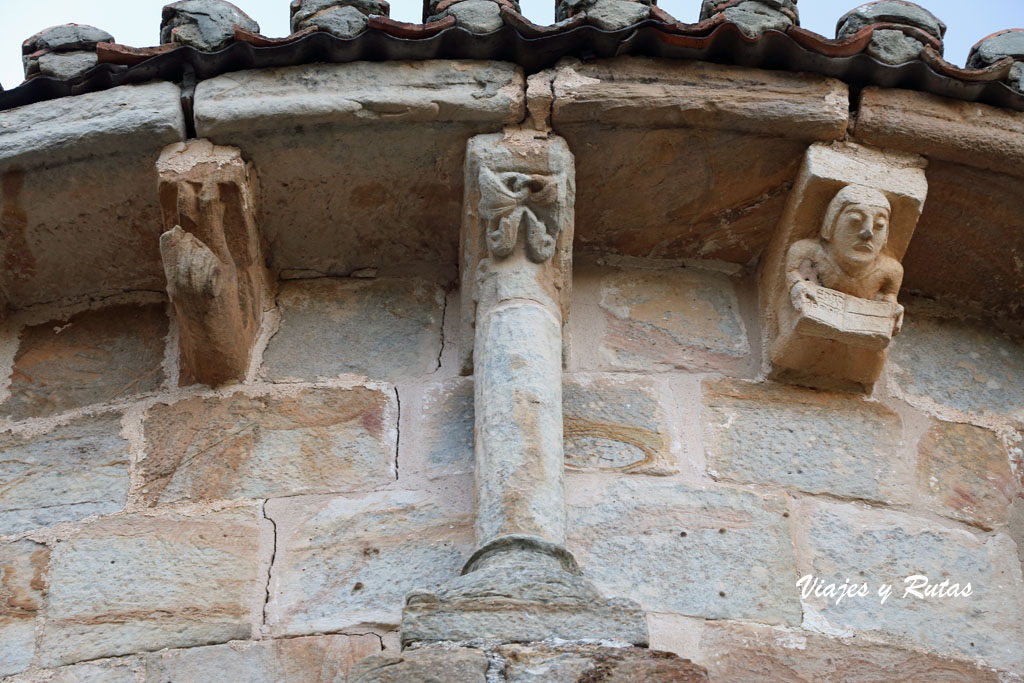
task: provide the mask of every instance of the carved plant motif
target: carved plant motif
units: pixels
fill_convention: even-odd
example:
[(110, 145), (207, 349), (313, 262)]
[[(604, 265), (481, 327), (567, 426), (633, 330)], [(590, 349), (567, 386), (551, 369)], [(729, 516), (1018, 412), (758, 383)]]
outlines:
[(553, 257), (560, 230), (559, 222), (551, 215), (557, 207), (558, 197), (558, 182), (554, 176), (513, 172), (497, 172), (481, 167), (479, 178), (481, 197), (478, 207), (479, 215), (484, 224), (487, 246), (492, 255), (503, 258), (511, 255), (518, 241), (520, 230), (525, 229), (526, 255), (532, 262), (542, 263)]

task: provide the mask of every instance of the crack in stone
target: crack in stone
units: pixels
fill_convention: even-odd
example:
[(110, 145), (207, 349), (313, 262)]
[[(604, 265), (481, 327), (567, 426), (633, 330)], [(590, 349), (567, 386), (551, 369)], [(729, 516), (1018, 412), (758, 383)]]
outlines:
[(263, 518), (271, 523), (273, 534), (273, 541), (270, 558), (268, 565), (265, 587), (265, 598), (262, 613), (262, 626), (266, 627), (267, 624), (268, 610), (270, 599), (270, 586), (273, 568), (276, 559), (278, 538), (276, 533), (278, 532), (276, 522), (266, 514), (266, 505), (268, 501), (264, 500), (260, 510)]
[(440, 328), (440, 346), (437, 358), (437, 365), (431, 374), (435, 374), (441, 369), (442, 363), (442, 358), (445, 348), (446, 342), (445, 333), (445, 329), (450, 292), (446, 290), (444, 294)]
[(401, 403), (398, 388), (396, 385), (394, 391), (397, 407), (396, 432), (395, 455), (394, 468), (396, 482), (399, 477), (399, 461), (401, 434)]

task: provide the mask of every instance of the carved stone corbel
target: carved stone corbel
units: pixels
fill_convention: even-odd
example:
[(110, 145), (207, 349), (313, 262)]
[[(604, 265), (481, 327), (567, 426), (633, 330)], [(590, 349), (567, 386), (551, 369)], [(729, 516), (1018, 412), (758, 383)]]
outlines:
[(259, 235), (254, 216), (254, 191), (249, 168), (236, 148), (215, 146), (204, 139), (168, 146), (158, 160), (159, 192), (165, 231), (160, 238), (160, 249), (167, 281), (167, 288), (177, 317), (180, 341), (180, 386), (201, 383), (216, 386), (245, 378), (249, 365), (250, 355), (262, 322), (267, 280)]
[(760, 278), (760, 294), (764, 332), (772, 378), (818, 388), (869, 393), (882, 370), (890, 340), (902, 327), (903, 309), (896, 301), (903, 275), (901, 262), (920, 216), (927, 192), (923, 157), (885, 152), (850, 143), (812, 144), (788, 201), (787, 207), (765, 255)]

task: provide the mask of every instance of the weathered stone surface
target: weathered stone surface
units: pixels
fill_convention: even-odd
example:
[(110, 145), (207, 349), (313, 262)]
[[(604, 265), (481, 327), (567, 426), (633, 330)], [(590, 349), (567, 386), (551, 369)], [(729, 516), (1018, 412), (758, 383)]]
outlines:
[(407, 491), (368, 494), (364, 496), (294, 498), (268, 501), (265, 514), (277, 524), (277, 557), (271, 576), (268, 622), (274, 635), (293, 635), (337, 630), (361, 624), (398, 624), (405, 594), (415, 588), (435, 588), (457, 574), (473, 548), (471, 516), (472, 494), (467, 481), (456, 488), (441, 489), (431, 494)]
[(284, 395), (257, 396), (235, 393), (225, 398), (190, 398), (170, 405), (158, 404), (149, 410), (144, 420), (146, 454), (138, 466), (144, 483), (143, 500), (150, 505), (187, 500), (207, 500), (241, 498), (265, 498), (303, 494), (367, 490), (393, 481), (398, 412), (393, 393), (362, 387), (349, 389), (315, 388)]
[(712, 681), (742, 681), (746, 683), (774, 683), (778, 681), (797, 683), (818, 683), (822, 681), (852, 683), (873, 683), (881, 681), (907, 681), (911, 683), (997, 683), (1005, 680), (996, 671), (966, 662), (879, 644), (865, 643), (850, 639), (839, 640), (789, 628), (707, 622), (701, 637), (699, 663), (707, 668)]
[(163, 7), (160, 34), (162, 44), (173, 42), (189, 46), (205, 51), (217, 51), (234, 41), (234, 26), (238, 25), (251, 32), (259, 33), (260, 27), (251, 17), (234, 5), (223, 0), (181, 0)]
[(478, 314), (474, 364), (475, 404), (476, 527), (477, 539), (481, 545), (505, 534), (531, 534), (559, 544), (564, 543), (566, 530), (563, 477), (564, 467), (561, 381), (562, 359), (561, 327), (556, 317), (539, 305), (513, 305), (496, 306), (481, 320)]
[(1016, 484), (1011, 471), (1007, 449), (997, 435), (985, 429), (966, 424), (935, 421), (932, 428), (918, 445), (917, 468), (917, 488), (934, 511), (990, 530), (1007, 522)]
[(919, 28), (940, 39), (945, 35), (946, 27), (944, 23), (929, 11), (916, 4), (902, 0), (881, 0), (883, 1), (865, 3), (844, 15), (837, 24), (837, 38), (845, 38), (855, 34), (867, 26), (882, 23), (895, 23)]
[[(635, 370), (723, 370), (735, 372), (746, 365), (749, 346), (733, 282), (726, 275), (692, 269), (668, 270), (619, 270), (608, 272), (601, 281), (600, 306), (604, 315), (604, 331), (599, 341), (601, 359), (609, 368)], [(587, 340), (576, 340), (581, 345)]]
[[(478, 121), (506, 122), (522, 112), (524, 80), (518, 67), (506, 63), (445, 61), (332, 64), (314, 64), (279, 69), (242, 72), (203, 81), (196, 89), (197, 133), (216, 141), (233, 132), (262, 132), (276, 127), (279, 115), (289, 114), (294, 125), (381, 123), (383, 118), (391, 122)], [(240, 83), (245, 91), (261, 93), (258, 101), (239, 91)]]
[(646, 4), (629, 0), (598, 0), (586, 12), (588, 23), (606, 31), (616, 31), (633, 25), (648, 18), (650, 14), (650, 7)]
[(659, 400), (659, 389), (651, 380), (579, 375), (567, 377), (563, 390), (563, 413), (566, 466), (573, 469), (601, 469), (652, 474), (671, 474), (678, 470), (677, 458), (673, 453), (667, 415)]
[(475, 33), (488, 33), (500, 29), (503, 25), (503, 21), (498, 3), (488, 0), (462, 0), (450, 6), (444, 15), (455, 16), (457, 26)]
[[(437, 285), (419, 279), (387, 279), (375, 280), (320, 278), (283, 283), (278, 299), (282, 318), (279, 331), (271, 340), (264, 356), (264, 373), (273, 380), (303, 379), (307, 380), (353, 373), (379, 378), (429, 374), (437, 368), (441, 344), (441, 327), (444, 293)], [(306, 353), (296, 354), (296, 348), (307, 349)]]
[[(940, 526), (931, 521), (889, 510), (876, 512), (854, 504), (836, 504), (808, 501), (800, 505), (795, 532), (799, 575), (813, 575), (825, 583), (868, 583), (868, 596), (847, 598), (836, 605), (834, 598), (809, 596), (802, 601), (805, 627), (831, 634), (864, 635), (919, 649), (926, 648), (942, 656), (985, 660), (990, 667), (1018, 671), (1024, 664), (1024, 655), (1018, 646), (1024, 636), (1024, 584), (1012, 539), (1000, 533), (981, 538), (962, 528)], [(906, 577), (926, 576), (931, 586), (958, 584), (961, 589), (969, 582), (973, 591), (970, 596), (918, 597), (906, 593)], [(882, 604), (876, 591), (884, 582), (893, 585), (892, 595)]]
[[(769, 30), (785, 32), (794, 22), (797, 12), (796, 4), (790, 0), (748, 0), (727, 8), (722, 12), (726, 20), (738, 26), (745, 35), (756, 39), (762, 33)], [(724, 4), (719, 0), (703, 0), (701, 11), (701, 19), (709, 18), (717, 8)]]
[(984, 68), (1006, 57), (1012, 57), (1016, 59), (1024, 59), (1024, 32), (1020, 29), (1010, 29), (998, 32), (980, 41), (971, 49), (967, 62), (968, 68)]
[(908, 504), (912, 498), (911, 474), (901, 460), (901, 420), (894, 412), (877, 403), (850, 396), (769, 384), (753, 384), (730, 380), (705, 382), (703, 397), (706, 459), (713, 476), (746, 483), (769, 483), (790, 486), (807, 492)]
[[(571, 469), (601, 469), (649, 474), (670, 474), (678, 470), (678, 459), (673, 450), (666, 413), (658, 398), (660, 389), (650, 380), (601, 375), (576, 374), (567, 376), (563, 385), (563, 420), (565, 465)], [(425, 459), (424, 468), (430, 478), (473, 473), (474, 416), (472, 379), (459, 379), (429, 388), (422, 401), (419, 439)]]
[(774, 72), (697, 62), (684, 63), (639, 57), (621, 57), (559, 67), (554, 80), (555, 102), (552, 117), (554, 127), (561, 133), (560, 126), (586, 122), (592, 126), (596, 120), (605, 126), (664, 128), (669, 127), (690, 127), (712, 130), (727, 130), (776, 137), (791, 137), (805, 141), (835, 139), (843, 135), (849, 117), (846, 86), (836, 80), (804, 74)]
[(18, 673), (27, 668), (33, 656), (35, 648), (35, 618), (44, 605), (47, 589), (46, 573), (50, 552), (46, 546), (27, 540), (6, 544), (0, 544), (0, 677)]
[(925, 47), (924, 43), (906, 35), (902, 31), (896, 30), (883, 29), (874, 31), (870, 42), (865, 51), (870, 56), (886, 64), (899, 65), (916, 59)]
[(290, 12), (291, 30), (296, 33), (310, 25), (317, 25), (317, 19), (324, 13), (336, 8), (345, 7), (351, 7), (366, 15), (389, 15), (389, 7), (386, 0), (293, 0), (290, 4)]
[(184, 122), (180, 104), (180, 88), (172, 83), (153, 83), (142, 85), (122, 86), (109, 90), (33, 104), (3, 112), (0, 116), (0, 168), (6, 170), (17, 166), (27, 171), (39, 166), (86, 159), (94, 155), (108, 155), (120, 145), (122, 150), (134, 154), (144, 145), (155, 156), (164, 145), (184, 139)]
[(115, 42), (114, 36), (103, 30), (89, 25), (69, 23), (50, 27), (39, 32), (24, 41), (22, 45), (23, 54), (29, 55), (40, 50), (59, 50), (69, 51), (74, 50), (95, 49), (97, 42)]
[(84, 518), (91, 515), (111, 513), (123, 509), (129, 488), (129, 442), (120, 435), (120, 415), (105, 415), (81, 419), (36, 438), (28, 439), (7, 433), (0, 435), (0, 535), (16, 533), (37, 527)]
[(225, 681), (244, 681), (248, 683), (274, 683), (288, 681), (302, 681), (312, 683), (344, 683), (350, 667), (364, 658), (381, 652), (381, 639), (372, 634), (358, 635), (331, 635), (261, 641), (235, 642), (215, 646), (163, 651), (145, 656), (145, 681), (152, 683), (165, 683), (169, 681), (201, 681), (207, 679), (214, 673)]
[(262, 242), (256, 223), (256, 183), (250, 177), (250, 169), (238, 149), (213, 146), (209, 141), (199, 140), (166, 148), (157, 162), (160, 178), (159, 190), (165, 232), (160, 236), (160, 251), (170, 296), (178, 324), (180, 385), (184, 386), (198, 382), (214, 386), (246, 379), (252, 348), (261, 329), (267, 289)]
[(474, 470), (474, 410), (473, 406), (474, 392), (472, 379), (461, 378), (429, 389), (424, 397), (420, 413), (422, 417), (421, 437), (417, 440), (425, 451), (425, 468), (429, 477), (434, 478), (463, 474), (472, 474)]
[(609, 683), (697, 683), (710, 680), (703, 668), (670, 653), (634, 647), (626, 648), (576, 644), (578, 645), (505, 645), (496, 650), (506, 661), (506, 679), (511, 683), (545, 683), (549, 681), (601, 681)]
[(584, 572), (604, 593), (636, 599), (644, 609), (671, 612), (716, 619), (747, 619), (770, 623), (796, 624), (801, 618), (788, 521), (783, 501), (721, 486), (697, 488), (664, 480), (620, 478), (610, 482), (596, 475), (571, 475), (567, 487), (570, 522), (569, 546)]
[(185, 138), (180, 86), (163, 82), (121, 87), (28, 105), (0, 112), (0, 189), (4, 210), (0, 218), (5, 238), (0, 258), (0, 278), (10, 308), (95, 295), (109, 295), (131, 290), (161, 291), (164, 287), (158, 248), (160, 225), (154, 162), (162, 147)]
[[(798, 141), (737, 133), (671, 128), (596, 128), (593, 121), (558, 127), (570, 143), (577, 159), (578, 187), (576, 249), (639, 257), (714, 259), (741, 264), (753, 263), (770, 240), (807, 145)], [(644, 186), (658, 193), (658, 201), (641, 200), (636, 188), (636, 178), (644, 179)], [(694, 149), (701, 150), (701, 163), (694, 161)]]
[(50, 52), (39, 56), (37, 62), (40, 76), (49, 77), (65, 80), (71, 79), (83, 74), (94, 66), (98, 64), (98, 55), (94, 52), (79, 51), (66, 53)]
[(941, 160), (1019, 176), (1023, 174), (1024, 156), (1024, 113), (988, 105), (949, 99), (921, 92), (873, 87), (862, 90), (855, 131), (856, 138), (872, 145), (925, 155), (934, 160)]
[[(480, 61), (439, 60), (435, 61), (332, 64), (312, 64), (288, 68), (237, 72), (202, 81), (197, 87), (196, 104), (198, 135), (241, 148), (259, 170), (262, 192), (261, 229), (272, 245), (269, 264), (280, 269), (299, 269), (330, 275), (345, 275), (362, 268), (387, 266), (399, 270), (403, 264), (428, 263), (451, 267), (458, 263), (458, 228), (462, 206), (462, 180), (466, 138), (477, 133), (495, 131), (525, 118), (525, 77), (515, 64)], [(326, 215), (345, 219), (325, 222)], [(282, 116), (290, 123), (281, 128)]]
[(254, 508), (241, 508), (192, 517), (168, 513), (157, 516), (135, 515), (104, 520), (88, 525), (55, 546), (49, 571), (50, 591), (40, 643), (41, 665), (47, 666), (164, 648), (193, 646), (249, 638), (266, 588), (258, 570), (258, 519)]
[(354, 6), (345, 6), (343, 7), (333, 7), (318, 14), (313, 18), (304, 22), (302, 27), (315, 26), (320, 30), (340, 38), (353, 38), (364, 30), (368, 23), (367, 16)]
[(472, 648), (450, 647), (426, 647), (428, 648), (406, 650), (400, 654), (381, 654), (366, 658), (351, 668), (349, 679), (350, 683), (405, 683), (409, 681), (421, 681), (425, 683), (485, 683), (488, 666), (487, 655), (481, 650)]
[[(5, 679), (5, 683), (138, 683), (145, 680), (142, 660), (138, 657), (122, 657), (87, 662), (51, 669), (45, 669)], [(150, 683), (168, 683), (164, 681), (150, 681)]]
[(133, 395), (158, 390), (163, 380), (164, 339), (169, 327), (163, 304), (138, 306), (117, 306), (79, 313), (64, 321), (52, 321), (23, 329), (11, 376), (10, 396), (0, 410), (15, 419), (46, 416), (94, 404), (125, 400)]
[(604, 640), (646, 647), (649, 641), (645, 616), (637, 602), (620, 598), (605, 598), (580, 571), (575, 561), (563, 546), (532, 535), (512, 534), (499, 537), (481, 546), (468, 561), (461, 575), (447, 582), (438, 590), (416, 590), (408, 595), (402, 616), (401, 635), (404, 646), (412, 643), (480, 640), (503, 642), (536, 642), (542, 640), (585, 641)]
[(928, 316), (923, 310), (916, 314), (912, 308), (904, 333), (894, 342), (890, 357), (891, 380), (908, 401), (922, 408), (935, 408), (1012, 420), (1024, 426), (1024, 346), (980, 321)]
[(1024, 298), (1018, 295), (1024, 288), (1024, 270), (1018, 265), (1024, 261), (1024, 231), (1019, 230), (1019, 218), (1024, 212), (1024, 194), (1020, 193), (1021, 177), (934, 160), (928, 166), (929, 195), (914, 239), (903, 261), (905, 270), (904, 289), (921, 292), (932, 298), (966, 302), (984, 311), (1019, 321), (1024, 317)]

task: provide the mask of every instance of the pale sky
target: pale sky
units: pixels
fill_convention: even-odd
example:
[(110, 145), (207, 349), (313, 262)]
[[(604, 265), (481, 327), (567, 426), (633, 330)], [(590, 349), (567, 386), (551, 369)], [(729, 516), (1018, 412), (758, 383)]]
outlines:
[[(158, 44), (161, 9), (169, 0), (0, 0), (0, 82), (8, 89), (17, 86), (23, 78), (20, 47), (23, 40), (49, 25), (73, 22), (94, 25), (112, 34), (119, 43), (140, 47)], [(996, 31), (1008, 28), (1024, 27), (1024, 0), (922, 0), (918, 3), (929, 9), (947, 24), (946, 59), (963, 66), (970, 48), (975, 42)], [(858, 4), (857, 0), (799, 0), (801, 26), (832, 38), (838, 18)], [(233, 0), (258, 22), (264, 35), (278, 37), (288, 35), (289, 0)], [(658, 0), (660, 6), (681, 21), (694, 22), (699, 16), (700, 0)], [(520, 0), (525, 16), (537, 23), (546, 24), (553, 21), (554, 0)], [(391, 0), (391, 17), (397, 20), (419, 22), (422, 10), (421, 0)]]

